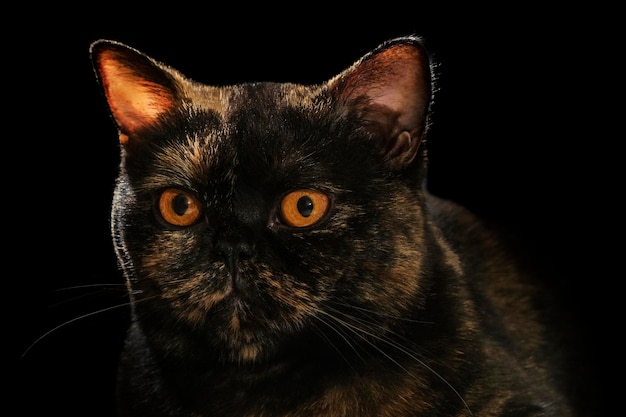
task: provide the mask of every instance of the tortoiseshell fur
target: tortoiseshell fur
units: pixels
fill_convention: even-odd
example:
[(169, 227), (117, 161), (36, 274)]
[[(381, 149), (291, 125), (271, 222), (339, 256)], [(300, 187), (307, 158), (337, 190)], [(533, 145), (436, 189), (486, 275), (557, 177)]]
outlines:
[[(541, 311), (535, 310), (536, 291), (496, 235), (465, 209), (431, 195), (424, 185), (427, 165), (425, 143), (432, 92), (431, 63), (420, 38), (410, 36), (385, 42), (328, 82), (310, 86), (274, 83), (250, 83), (220, 87), (200, 84), (138, 51), (117, 42), (102, 40), (93, 43), (91, 50), (95, 71), (119, 132), (122, 161), (111, 213), (113, 238), (132, 304), (132, 321), (120, 367), (118, 393), (120, 416), (337, 417), (467, 416), (573, 416), (558, 386)], [(319, 222), (303, 228), (288, 226), (280, 205), (287, 192), (313, 189), (329, 197), (329, 207)], [(165, 189), (178, 189), (198, 201), (202, 216), (191, 225), (172, 226), (159, 215), (158, 198)]]

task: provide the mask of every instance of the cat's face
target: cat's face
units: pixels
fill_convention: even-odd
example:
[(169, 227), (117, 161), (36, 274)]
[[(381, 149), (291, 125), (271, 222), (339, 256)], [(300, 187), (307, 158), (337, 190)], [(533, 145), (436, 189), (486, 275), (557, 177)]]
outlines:
[(423, 135), (430, 91), (428, 65), (418, 40), (409, 38), (385, 45), (327, 83), (310, 87), (288, 84), (260, 83), (211, 88), (186, 79), (180, 74), (123, 45), (102, 41), (91, 46), (95, 67), (120, 135), (122, 163), (113, 209), (114, 238), (138, 317), (153, 325), (152, 332), (178, 330), (222, 353), (223, 360), (258, 361), (274, 352), (286, 339), (314, 328), (324, 335), (341, 321), (356, 326), (368, 315), (384, 329), (386, 317), (398, 316), (419, 291), (419, 271), (424, 261), (421, 250), (423, 210), (420, 187), (422, 158), (417, 149)]

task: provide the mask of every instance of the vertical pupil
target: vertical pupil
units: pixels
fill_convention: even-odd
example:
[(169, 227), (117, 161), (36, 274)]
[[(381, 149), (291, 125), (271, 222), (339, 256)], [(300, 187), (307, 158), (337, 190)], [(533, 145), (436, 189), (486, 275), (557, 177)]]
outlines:
[(189, 201), (187, 197), (183, 194), (178, 194), (172, 201), (172, 208), (177, 215), (181, 216), (185, 214), (186, 213), (189, 206)]
[(313, 202), (310, 197), (306, 196), (305, 196), (298, 198), (297, 204), (297, 208), (299, 212), (302, 216), (306, 217), (310, 216), (313, 210)]

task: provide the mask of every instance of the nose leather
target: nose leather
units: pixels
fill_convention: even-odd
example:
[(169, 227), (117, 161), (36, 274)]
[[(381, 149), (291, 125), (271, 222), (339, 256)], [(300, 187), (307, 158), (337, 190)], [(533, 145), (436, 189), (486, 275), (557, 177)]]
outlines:
[(241, 234), (230, 233), (217, 241), (215, 245), (215, 251), (222, 257), (231, 276), (233, 287), (237, 290), (244, 291), (249, 284), (243, 280), (239, 271), (239, 265), (242, 260), (250, 259), (255, 256), (255, 245), (250, 239)]

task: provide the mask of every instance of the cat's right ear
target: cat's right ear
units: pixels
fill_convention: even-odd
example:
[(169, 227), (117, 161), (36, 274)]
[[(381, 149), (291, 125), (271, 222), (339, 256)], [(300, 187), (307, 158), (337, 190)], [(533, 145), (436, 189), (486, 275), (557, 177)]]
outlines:
[(178, 99), (179, 90), (175, 74), (144, 54), (130, 47), (118, 42), (106, 40), (99, 40), (92, 43), (90, 47), (91, 60), (98, 80), (102, 88), (112, 115), (118, 127), (120, 143), (126, 148), (134, 147), (142, 130), (155, 124), (161, 116), (172, 110)]

